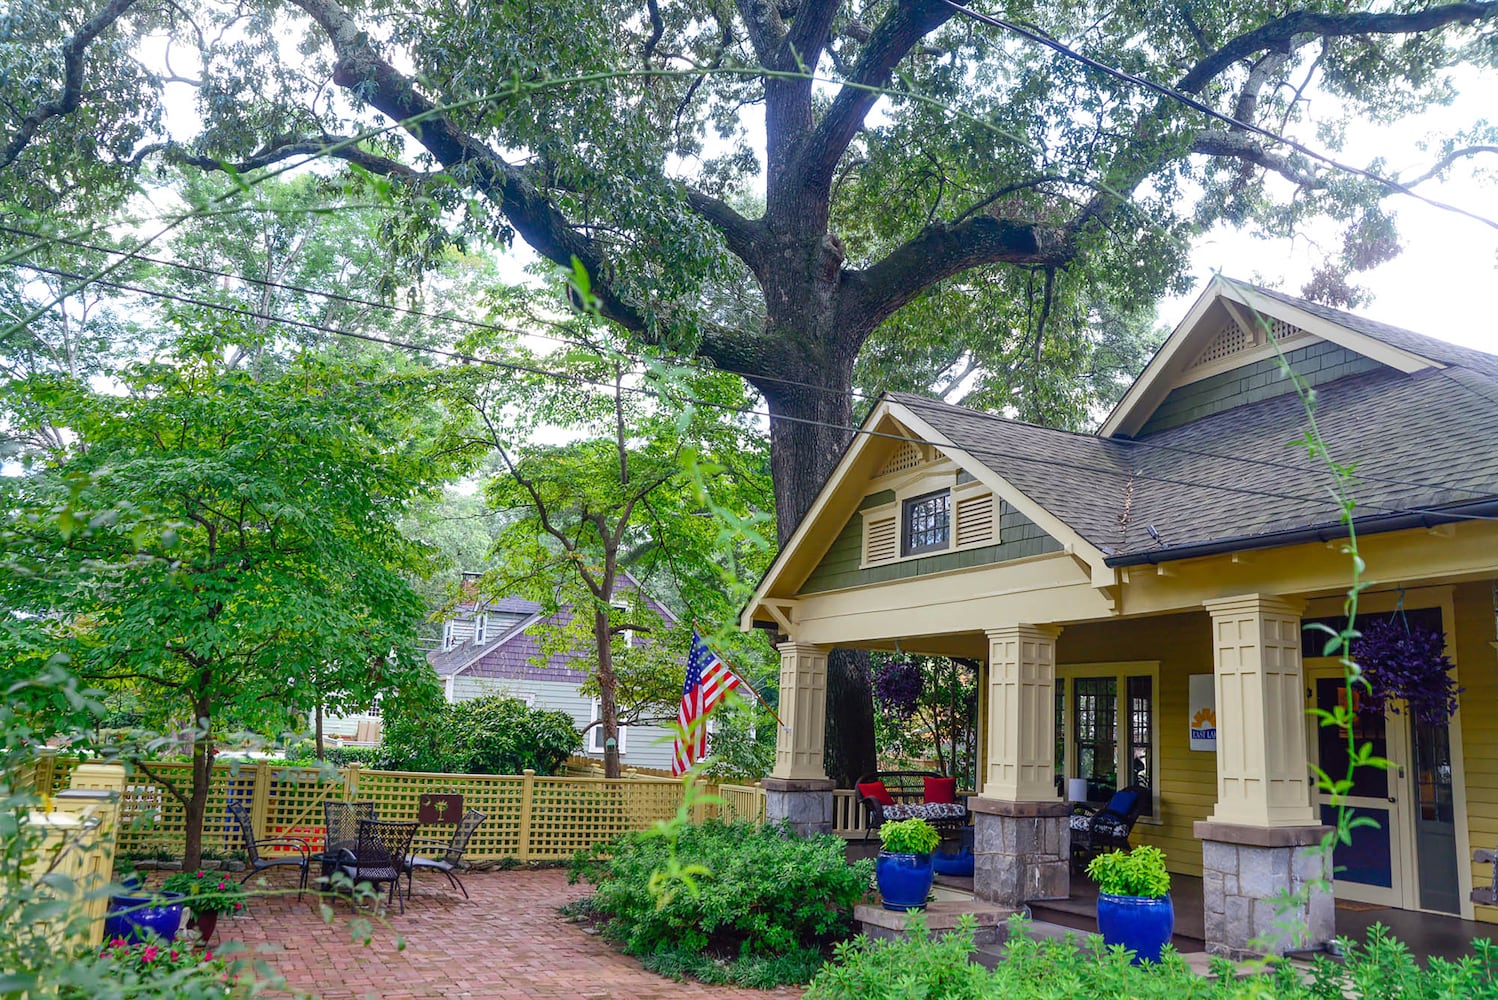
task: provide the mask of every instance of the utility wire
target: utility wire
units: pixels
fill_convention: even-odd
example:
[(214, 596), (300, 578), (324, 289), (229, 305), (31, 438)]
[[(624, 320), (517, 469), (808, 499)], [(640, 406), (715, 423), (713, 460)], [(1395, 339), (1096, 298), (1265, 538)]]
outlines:
[(1122, 82), (1148, 90), (1182, 104), (1220, 122), (1264, 137), (1337, 170), (1365, 178), (1436, 208), (1462, 215), (1498, 230), (1498, 222), (1463, 208), (1422, 195), (1407, 185), (1365, 169), (1341, 162), (1327, 155), (1251, 122), (1244, 121), (1219, 111), (1194, 97), (1168, 86), (1115, 68), (1091, 58), (1048, 36), (1010, 21), (973, 10), (953, 0), (942, 0), (956, 11), (982, 23), (1003, 29), (1051, 49), (1065, 57)]
[[(95, 283), (120, 290), (223, 311), (238, 315), (414, 352), (423, 352), (470, 364), (479, 364), (556, 380), (570, 384), (621, 390), (656, 399), (677, 400), (696, 406), (760, 418), (834, 429), (854, 436), (858, 435), (942, 448), (944, 444), (920, 438), (789, 415), (773, 415), (748, 407), (703, 400), (688, 396), (675, 397), (643, 387), (627, 386), (529, 365), (349, 331), (188, 296), (102, 278)], [(1142, 473), (1132, 470), (1102, 467), (1020, 453), (985, 449), (985, 453), (999, 458), (1107, 476), (1129, 476), (1136, 480), (1321, 506), (1337, 506), (1332, 499)], [(1430, 508), (1401, 508), (1365, 502), (1365, 507), (1393, 514), (1425, 514), (1438, 517), (1465, 520), (1498, 521), (1498, 517), (1444, 511)], [(66, 270), (29, 264), (30, 269), (75, 281), (80, 276)], [(1427, 489), (1438, 490), (1444, 487), (1423, 484)], [(1312, 470), (1296, 469), (1303, 474)]]
[[(133, 254), (134, 259), (204, 275), (242, 281), (248, 284), (322, 297), (336, 302), (458, 325), (470, 329), (533, 337), (565, 345), (593, 349), (594, 345), (556, 335), (523, 331), (497, 324), (345, 295), (288, 283), (250, 277), (223, 270), (160, 258)], [(1235, 455), (1153, 441), (1116, 438), (1110, 440), (1137, 450), (1156, 450), (1293, 472), (1304, 472), (1304, 468), (1289, 462)], [(1478, 496), (1489, 496), (1490, 491), (1452, 484), (1437, 484), (1369, 474), (1358, 477), (1363, 481), (1425, 489), (1463, 492)], [(851, 389), (843, 390), (790, 379), (756, 376), (764, 380), (844, 396), (861, 401), (876, 401), (880, 397)], [(672, 362), (678, 366), (704, 372), (724, 372), (748, 379), (747, 373), (681, 359)], [(76, 248), (112, 254), (128, 254), (123, 250), (59, 237), (58, 243)], [(42, 238), (42, 234), (0, 225), (0, 231), (32, 238)], [(1096, 435), (1045, 427), (1048, 432), (1070, 434), (1091, 439)], [(300, 322), (255, 313), (250, 317), (278, 322)], [(644, 359), (639, 355), (620, 352), (637, 363)], [(324, 326), (314, 326), (315, 331), (336, 332)], [(1044, 427), (1023, 421), (1012, 421), (1030, 426)], [(34, 266), (16, 262), (14, 266)]]

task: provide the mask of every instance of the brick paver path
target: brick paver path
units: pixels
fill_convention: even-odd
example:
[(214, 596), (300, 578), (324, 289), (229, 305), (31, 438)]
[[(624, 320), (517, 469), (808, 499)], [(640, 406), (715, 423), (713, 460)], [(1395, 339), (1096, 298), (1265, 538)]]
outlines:
[[(337, 900), (333, 924), (324, 923), (313, 898), (295, 899), (294, 871), (275, 870), (267, 875), (274, 887), (291, 886), (292, 894), (252, 900), (246, 916), (221, 921), (213, 946), (240, 941), (285, 978), (290, 989), (310, 992), (326, 1000), (434, 1000), (438, 998), (494, 998), (498, 1000), (551, 1000), (555, 998), (593, 998), (795, 1000), (800, 990), (759, 991), (677, 983), (643, 970), (638, 962), (558, 916), (558, 906), (587, 894), (585, 885), (570, 886), (560, 870), (475, 873), (464, 876), (471, 900), (451, 890), (440, 876), (419, 879), (405, 913), (390, 912), (388, 928), (377, 925), (368, 947), (351, 938), (349, 903)], [(396, 951), (395, 937), (404, 937), (405, 950)]]

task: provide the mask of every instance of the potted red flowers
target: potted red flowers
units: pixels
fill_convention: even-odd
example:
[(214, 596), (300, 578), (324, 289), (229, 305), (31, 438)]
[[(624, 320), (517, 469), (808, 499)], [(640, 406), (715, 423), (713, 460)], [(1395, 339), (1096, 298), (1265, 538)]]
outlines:
[(237, 912), (243, 909), (247, 895), (241, 885), (231, 881), (227, 873), (198, 870), (194, 872), (181, 872), (168, 877), (163, 884), (163, 890), (182, 894), (184, 903), (191, 915), (189, 927), (195, 926), (205, 943), (213, 934), (220, 914)]

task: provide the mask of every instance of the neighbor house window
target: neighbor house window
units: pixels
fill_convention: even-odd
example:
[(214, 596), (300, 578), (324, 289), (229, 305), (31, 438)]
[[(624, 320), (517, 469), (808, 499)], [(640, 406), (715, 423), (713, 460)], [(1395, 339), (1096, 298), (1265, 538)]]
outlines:
[(905, 500), (903, 508), (902, 556), (932, 551), (943, 551), (949, 548), (951, 516), (951, 498), (948, 489)]
[[(603, 727), (601, 723), (589, 729), (587, 747), (589, 753), (603, 754), (605, 750), (604, 743)], [(621, 725), (618, 728), (618, 751), (622, 756), (625, 752), (627, 726)], [(597, 699), (592, 700), (590, 722), (597, 722), (601, 717), (601, 702)]]

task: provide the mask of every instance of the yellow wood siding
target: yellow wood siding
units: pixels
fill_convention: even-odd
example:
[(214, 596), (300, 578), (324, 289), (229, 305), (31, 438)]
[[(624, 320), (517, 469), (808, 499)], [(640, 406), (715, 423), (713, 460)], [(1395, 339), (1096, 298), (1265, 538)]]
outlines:
[[(1498, 728), (1492, 721), (1498, 713), (1498, 654), (1494, 651), (1495, 627), (1492, 583), (1481, 582), (1458, 585), (1454, 590), (1456, 660), (1459, 680), (1465, 690), (1459, 699), (1462, 736), (1469, 839), (1472, 849), (1498, 847)], [(1492, 866), (1472, 864), (1472, 886), (1488, 885), (1492, 877)], [(1498, 922), (1498, 907), (1474, 907), (1474, 917), (1480, 921)]]
[(1068, 626), (1058, 639), (1058, 664), (1143, 660), (1159, 661), (1159, 682), (1155, 697), (1155, 724), (1157, 728), (1160, 814), (1136, 824), (1133, 844), (1152, 844), (1165, 851), (1169, 870), (1184, 874), (1201, 875), (1201, 845), (1193, 834), (1192, 823), (1207, 818), (1216, 801), (1216, 754), (1189, 750), (1188, 713), (1188, 676), (1213, 672), (1210, 618), (1205, 612), (1127, 621)]

